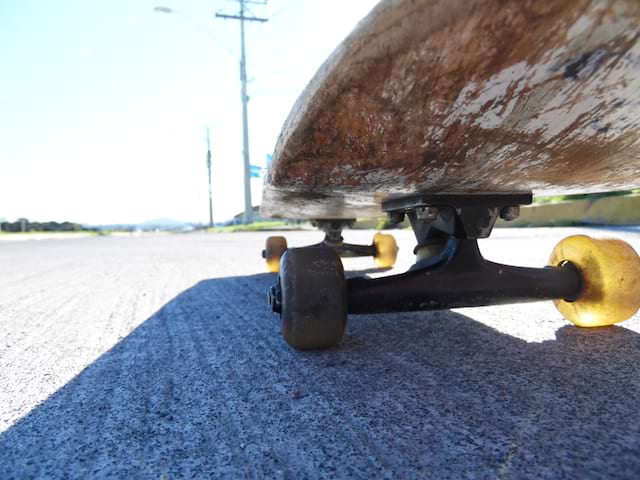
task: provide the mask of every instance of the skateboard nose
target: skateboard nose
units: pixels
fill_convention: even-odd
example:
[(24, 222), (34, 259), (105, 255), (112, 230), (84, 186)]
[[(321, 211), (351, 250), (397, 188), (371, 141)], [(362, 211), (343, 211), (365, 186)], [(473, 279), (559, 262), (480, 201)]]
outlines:
[(279, 280), (278, 283), (274, 285), (269, 289), (268, 296), (268, 302), (271, 308), (274, 313), (282, 313), (282, 304), (281, 306), (282, 299), (281, 288)]

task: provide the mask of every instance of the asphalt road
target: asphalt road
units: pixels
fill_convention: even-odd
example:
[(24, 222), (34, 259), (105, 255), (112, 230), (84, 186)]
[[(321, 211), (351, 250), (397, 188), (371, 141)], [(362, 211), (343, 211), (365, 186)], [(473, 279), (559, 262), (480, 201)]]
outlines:
[[(303, 354), (289, 349), (281, 338), (277, 319), (266, 306), (266, 291), (275, 276), (265, 273), (259, 253), (267, 233), (220, 235), (193, 234), (2, 243), (0, 247), (0, 478), (297, 478), (640, 478), (640, 316), (616, 327), (586, 330), (573, 327), (563, 320), (550, 302), (522, 305), (435, 312), (350, 317), (346, 337), (338, 350)], [(500, 230), (480, 247), (490, 260), (542, 266), (558, 238), (577, 230)], [(410, 265), (413, 242), (410, 231), (397, 232), (401, 248), (398, 272)], [(640, 229), (614, 231), (589, 230), (592, 235), (620, 235), (640, 250)], [(291, 246), (299, 246), (319, 240), (317, 232), (289, 232)], [(346, 260), (347, 270), (373, 272), (371, 259)], [(370, 241), (373, 232), (348, 232), (347, 241)]]

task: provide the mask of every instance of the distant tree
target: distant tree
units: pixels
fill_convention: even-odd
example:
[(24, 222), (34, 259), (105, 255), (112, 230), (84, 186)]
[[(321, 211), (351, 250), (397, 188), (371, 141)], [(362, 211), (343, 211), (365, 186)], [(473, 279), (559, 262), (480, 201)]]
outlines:
[(24, 221), (25, 231), (48, 232), (64, 232), (87, 231), (91, 231), (95, 229), (85, 228), (80, 224), (66, 221), (61, 223), (52, 221), (46, 222), (29, 222), (28, 219), (21, 218), (14, 222), (1, 221), (0, 226), (0, 231), (17, 233), (22, 231), (22, 225)]

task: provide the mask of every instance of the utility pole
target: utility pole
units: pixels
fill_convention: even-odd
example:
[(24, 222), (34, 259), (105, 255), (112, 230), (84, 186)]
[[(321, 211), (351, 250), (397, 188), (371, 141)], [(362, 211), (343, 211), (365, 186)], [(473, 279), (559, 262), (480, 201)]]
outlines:
[(252, 16), (245, 16), (245, 13), (247, 4), (258, 4), (263, 5), (267, 2), (253, 2), (250, 0), (235, 0), (239, 2), (240, 10), (238, 15), (231, 15), (216, 13), (217, 18), (240, 20), (240, 37), (241, 47), (240, 70), (241, 90), (243, 133), (243, 152), (244, 174), (244, 197), (245, 209), (243, 223), (248, 224), (253, 222), (253, 210), (251, 198), (250, 167), (249, 144), (248, 121), (248, 105), (246, 63), (245, 40), (245, 21), (254, 21), (262, 23), (267, 22), (269, 19)]
[(209, 228), (214, 226), (213, 220), (212, 201), (212, 192), (211, 169), (211, 155), (209, 133), (209, 127), (207, 125), (207, 158), (208, 180), (208, 189), (209, 211)]

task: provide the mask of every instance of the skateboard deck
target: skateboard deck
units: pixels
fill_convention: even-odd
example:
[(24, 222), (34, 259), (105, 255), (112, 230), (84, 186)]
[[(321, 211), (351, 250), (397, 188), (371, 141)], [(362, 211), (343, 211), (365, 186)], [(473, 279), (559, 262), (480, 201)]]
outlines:
[(299, 97), (283, 127), (264, 184), (261, 212), (266, 216), (300, 218), (350, 218), (380, 216), (382, 200), (418, 193), (507, 193), (530, 192), (543, 195), (623, 190), (640, 187), (640, 3), (636, 0), (446, 0), (382, 0), (328, 58)]

